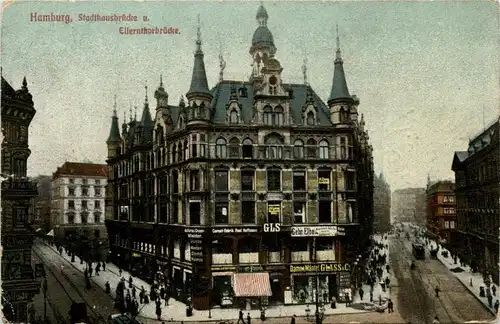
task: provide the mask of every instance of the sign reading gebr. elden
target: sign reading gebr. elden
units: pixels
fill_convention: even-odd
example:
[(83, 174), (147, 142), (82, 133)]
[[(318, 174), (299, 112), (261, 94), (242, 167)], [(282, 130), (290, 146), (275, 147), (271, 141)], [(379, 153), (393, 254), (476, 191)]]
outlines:
[(345, 235), (344, 228), (336, 226), (296, 226), (291, 228), (291, 237), (305, 237), (332, 236)]
[(350, 265), (347, 263), (323, 263), (321, 264), (310, 264), (294, 265), (290, 265), (290, 273), (310, 273), (321, 272), (325, 273), (332, 272), (337, 272), (350, 271)]

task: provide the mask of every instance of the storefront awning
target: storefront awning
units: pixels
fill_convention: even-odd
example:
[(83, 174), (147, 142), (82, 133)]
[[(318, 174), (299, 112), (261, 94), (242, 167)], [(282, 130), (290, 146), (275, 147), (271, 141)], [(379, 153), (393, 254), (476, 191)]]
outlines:
[(49, 236), (54, 236), (54, 230), (53, 229), (49, 231), (50, 232), (45, 235)]
[(272, 295), (268, 273), (235, 273), (234, 276), (234, 289), (236, 297), (257, 297), (270, 296)]

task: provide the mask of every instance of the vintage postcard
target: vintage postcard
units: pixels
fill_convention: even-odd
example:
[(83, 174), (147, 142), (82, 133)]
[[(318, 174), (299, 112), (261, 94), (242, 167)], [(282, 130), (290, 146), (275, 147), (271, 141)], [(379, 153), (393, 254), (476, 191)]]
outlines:
[(3, 323), (57, 324), (76, 323), (315, 323), (457, 323), (495, 321), (499, 307), (500, 127), (500, 32), (498, 3), (491, 1), (408, 2), (374, 1), (237, 1), (12, 1), (2, 2), (1, 31), (1, 209), (1, 294)]

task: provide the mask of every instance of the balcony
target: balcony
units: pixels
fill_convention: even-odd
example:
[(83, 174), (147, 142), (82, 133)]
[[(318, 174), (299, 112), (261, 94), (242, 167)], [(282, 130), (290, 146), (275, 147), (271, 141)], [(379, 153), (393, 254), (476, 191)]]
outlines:
[(268, 263), (280, 263), (281, 261), (281, 253), (279, 252), (269, 252), (268, 255)]
[(294, 262), (309, 262), (310, 260), (310, 256), (309, 251), (302, 251), (298, 252), (291, 252), (291, 261)]
[(316, 260), (319, 261), (335, 261), (335, 251), (333, 250), (324, 250), (322, 251), (316, 251)]
[(222, 254), (213, 254), (212, 257), (212, 264), (218, 264), (216, 265), (223, 264), (232, 264), (233, 262), (232, 253), (226, 253)]
[(257, 252), (253, 252), (249, 253), (239, 253), (239, 263), (248, 264), (254, 264), (259, 263), (259, 253)]

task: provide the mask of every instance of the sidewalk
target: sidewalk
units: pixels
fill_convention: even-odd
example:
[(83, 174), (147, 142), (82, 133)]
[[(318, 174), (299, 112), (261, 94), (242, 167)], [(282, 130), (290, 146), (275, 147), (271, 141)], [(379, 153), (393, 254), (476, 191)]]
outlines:
[[(238, 320), (238, 309), (225, 309), (215, 308), (211, 310), (211, 317), (209, 317), (209, 311), (193, 310), (193, 316), (187, 317), (185, 313), (187, 305), (171, 298), (169, 301), (169, 306), (165, 306), (163, 300), (162, 309), (162, 320), (191, 322), (226, 320)], [(118, 274), (119, 270), (113, 263), (106, 263), (106, 271), (101, 271), (97, 277), (94, 273), (90, 278), (93, 284), (105, 289), (105, 283), (109, 281), (111, 289), (111, 295), (115, 299), (115, 291), (120, 278)], [(301, 317), (305, 316), (306, 305), (287, 305), (266, 308), (266, 318), (285, 317), (290, 317), (294, 315)], [(369, 311), (356, 309), (347, 306), (343, 303), (337, 303), (337, 308), (333, 309), (327, 305), (325, 307), (325, 315), (365, 313)], [(155, 303), (150, 301), (148, 304), (139, 304), (140, 313), (138, 317), (153, 319), (157, 319)], [(146, 289), (146, 293), (150, 291), (150, 285), (139, 278), (133, 277), (133, 284), (136, 288), (137, 292), (136, 294), (137, 298), (142, 286)], [(71, 263), (71, 257), (63, 252), (62, 257), (70, 263), (77, 269), (82, 272), (85, 270), (85, 264), (81, 264), (78, 257), (75, 258), (75, 262)], [(245, 319), (249, 312), (252, 319), (260, 319), (260, 310), (252, 310), (250, 311), (244, 311)], [(127, 271), (122, 271), (122, 276), (126, 281), (126, 287), (129, 289), (128, 279), (130, 275)], [(315, 308), (314, 304), (310, 305), (311, 313), (313, 313)], [(50, 248), (56, 250), (55, 246)], [(379, 296), (374, 294), (374, 298)]]
[[(384, 292), (379, 282), (374, 285), (373, 298), (373, 303), (370, 304), (381, 306), (379, 304), (380, 297), (382, 300), (382, 307), (385, 309), (387, 306), (388, 299), (390, 298), (390, 288)], [(353, 298), (353, 304), (364, 303), (370, 303), (370, 286), (363, 283), (362, 287), (364, 292), (363, 300), (361, 300), (359, 293), (359, 289), (357, 289)], [(384, 239), (382, 235), (374, 235), (373, 237), (376, 243), (380, 243), (384, 245), (383, 249), (379, 249), (378, 255), (383, 255), (385, 252), (387, 264), (390, 264), (389, 249), (384, 246), (389, 244), (389, 240)], [(395, 286), (396, 282), (396, 279), (393, 275), (392, 268), (388, 273), (384, 265), (383, 269), (382, 280), (385, 280), (386, 277), (389, 277), (390, 281), (390, 286)], [(371, 254), (367, 264), (372, 260)]]
[[(440, 247), (439, 251), (437, 255), (438, 260), (449, 269), (454, 269), (459, 267), (465, 271), (461, 272), (452, 272), (473, 295), (487, 308), (488, 308), (493, 315), (497, 316), (494, 308), (488, 306), (488, 302), (487, 297), (480, 297), (480, 286), (485, 287), (482, 274), (478, 273), (472, 273), (469, 266), (462, 267), (460, 264), (460, 260), (457, 256), (457, 265), (451, 257), (451, 253), (447, 249)], [(500, 302), (500, 291), (498, 286), (493, 283), (490, 285), (496, 287), (496, 296), (493, 296), (492, 304), (493, 306), (498, 299)], [(428, 240), (431, 242), (431, 246), (435, 248), (437, 244), (434, 240)], [(447, 257), (442, 256), (441, 251), (446, 251), (449, 253)], [(472, 286), (470, 285), (472, 280)]]

